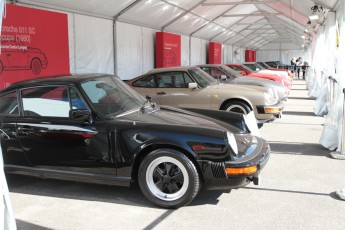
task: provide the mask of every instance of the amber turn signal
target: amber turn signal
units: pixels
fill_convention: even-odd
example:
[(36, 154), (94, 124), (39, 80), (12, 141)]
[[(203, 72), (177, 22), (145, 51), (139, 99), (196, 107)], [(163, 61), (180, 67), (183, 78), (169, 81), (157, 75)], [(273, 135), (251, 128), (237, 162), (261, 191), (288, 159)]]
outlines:
[(279, 113), (280, 111), (280, 109), (278, 108), (264, 108), (265, 113)]
[(280, 109), (278, 108), (265, 108), (265, 113), (279, 113), (280, 111)]
[(229, 175), (233, 175), (237, 174), (235, 175), (242, 174), (251, 174), (257, 172), (258, 169), (257, 166), (249, 166), (251, 167), (237, 168), (226, 168), (226, 173)]

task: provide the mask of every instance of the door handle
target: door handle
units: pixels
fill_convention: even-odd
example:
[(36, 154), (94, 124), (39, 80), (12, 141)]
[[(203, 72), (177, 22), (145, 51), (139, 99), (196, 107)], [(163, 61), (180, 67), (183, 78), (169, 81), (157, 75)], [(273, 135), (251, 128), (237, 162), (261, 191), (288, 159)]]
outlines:
[(167, 93), (163, 92), (157, 92), (157, 95), (165, 95)]
[(24, 132), (31, 131), (34, 129), (27, 126), (19, 126), (18, 129), (18, 131)]

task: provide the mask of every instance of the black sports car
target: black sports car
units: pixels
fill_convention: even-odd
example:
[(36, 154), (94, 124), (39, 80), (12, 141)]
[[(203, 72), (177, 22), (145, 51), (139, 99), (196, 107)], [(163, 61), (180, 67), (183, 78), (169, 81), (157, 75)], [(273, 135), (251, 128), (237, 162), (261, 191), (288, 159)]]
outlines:
[(270, 149), (266, 141), (251, 134), (241, 114), (218, 111), (193, 109), (189, 111), (170, 107), (160, 107), (136, 93), (117, 77), (110, 75), (93, 74), (33, 80), (14, 84), (0, 92), (0, 118), (2, 122), (1, 142), (6, 172), (50, 178), (128, 186), (133, 182), (138, 182), (143, 194), (156, 205), (168, 208), (176, 208), (189, 203), (196, 196), (202, 185), (209, 189), (227, 190), (244, 186), (252, 181), (258, 184), (258, 174), (269, 159)]

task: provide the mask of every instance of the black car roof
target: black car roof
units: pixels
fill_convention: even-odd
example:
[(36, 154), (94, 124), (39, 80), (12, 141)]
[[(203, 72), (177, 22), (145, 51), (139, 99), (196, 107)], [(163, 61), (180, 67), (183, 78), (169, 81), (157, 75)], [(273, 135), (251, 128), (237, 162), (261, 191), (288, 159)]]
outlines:
[(70, 75), (58, 76), (43, 78), (32, 79), (14, 83), (8, 87), (0, 91), (1, 92), (11, 91), (11, 90), (23, 87), (33, 86), (37, 86), (51, 84), (67, 84), (74, 83), (74, 84), (90, 79), (107, 76), (114, 76), (115, 78), (115, 75), (107, 74), (99, 74), (93, 73), (95, 74), (82, 74)]

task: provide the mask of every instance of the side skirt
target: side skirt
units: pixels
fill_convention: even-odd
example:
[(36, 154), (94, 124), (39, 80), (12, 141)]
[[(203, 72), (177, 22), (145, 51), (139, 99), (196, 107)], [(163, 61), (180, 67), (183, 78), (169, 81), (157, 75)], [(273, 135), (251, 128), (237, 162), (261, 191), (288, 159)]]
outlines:
[(4, 168), (5, 172), (13, 174), (17, 174), (30, 176), (39, 177), (45, 179), (47, 178), (63, 180), (83, 182), (87, 183), (102, 184), (110, 185), (125, 186), (129, 187), (131, 182), (131, 177), (122, 177), (112, 176), (101, 174), (87, 173), (67, 171), (51, 169), (43, 169), (30, 167), (11, 165), (5, 165)]

